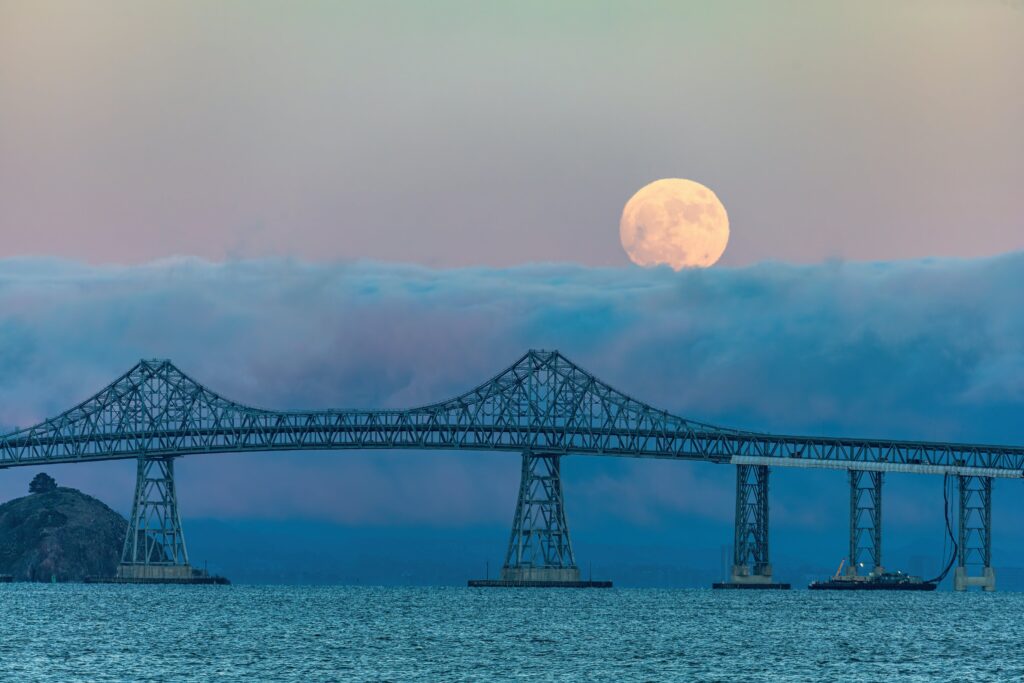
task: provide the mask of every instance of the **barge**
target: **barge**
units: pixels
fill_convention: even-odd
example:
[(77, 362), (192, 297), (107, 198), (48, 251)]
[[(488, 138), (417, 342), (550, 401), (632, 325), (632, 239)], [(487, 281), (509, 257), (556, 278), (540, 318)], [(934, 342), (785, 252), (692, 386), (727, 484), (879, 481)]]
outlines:
[(939, 583), (935, 581), (927, 581), (918, 576), (909, 575), (900, 571), (894, 572), (873, 572), (867, 575), (858, 575), (854, 573), (843, 575), (841, 573), (843, 562), (835, 575), (824, 581), (813, 581), (808, 586), (808, 590), (876, 590), (899, 591), (934, 591)]

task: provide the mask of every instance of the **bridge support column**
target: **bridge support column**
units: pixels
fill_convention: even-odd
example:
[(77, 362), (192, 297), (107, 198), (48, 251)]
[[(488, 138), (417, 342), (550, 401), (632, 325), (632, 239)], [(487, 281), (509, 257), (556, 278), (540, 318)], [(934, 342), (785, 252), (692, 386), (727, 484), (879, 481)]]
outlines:
[(502, 581), (557, 582), (579, 582), (580, 574), (576, 563), (566, 519), (560, 473), (560, 455), (524, 453), (522, 457), (521, 481), (509, 544), (501, 575)]
[(137, 479), (132, 511), (121, 560), (116, 578), (126, 581), (152, 582), (171, 581), (188, 581), (193, 578), (179, 516), (174, 477), (174, 458), (149, 458), (140, 455), (137, 464)]
[(875, 575), (883, 573), (882, 556), (882, 493), (883, 473), (873, 471), (849, 470), (850, 490), (850, 525), (849, 550), (847, 576), (856, 576), (861, 567), (869, 573)]
[(768, 529), (768, 483), (769, 467), (761, 465), (737, 465), (736, 506), (734, 536), (734, 556), (731, 580), (737, 583), (770, 583), (772, 572), (769, 560)]
[[(991, 504), (992, 478), (976, 476), (958, 476), (959, 502), (958, 535), (958, 561), (954, 576), (954, 590), (963, 591), (972, 586), (978, 586), (988, 592), (995, 591), (995, 574), (991, 562)], [(980, 571), (980, 575), (976, 574), (972, 575), (972, 571)]]
[(714, 588), (789, 588), (789, 584), (778, 584), (772, 582), (772, 568), (769, 558), (768, 530), (769, 524), (768, 485), (769, 467), (762, 465), (737, 465), (736, 509), (735, 514), (733, 565), (729, 582), (712, 584)]

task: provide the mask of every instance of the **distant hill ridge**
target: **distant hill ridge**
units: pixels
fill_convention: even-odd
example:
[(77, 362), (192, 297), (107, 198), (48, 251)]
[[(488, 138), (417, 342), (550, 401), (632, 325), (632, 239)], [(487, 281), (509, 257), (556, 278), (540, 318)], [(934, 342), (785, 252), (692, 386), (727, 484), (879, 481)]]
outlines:
[(53, 479), (41, 472), (32, 482), (29, 495), (0, 505), (0, 574), (12, 575), (15, 581), (81, 581), (87, 576), (114, 576), (120, 559), (128, 523), (122, 516), (100, 501), (73, 488), (59, 487)]

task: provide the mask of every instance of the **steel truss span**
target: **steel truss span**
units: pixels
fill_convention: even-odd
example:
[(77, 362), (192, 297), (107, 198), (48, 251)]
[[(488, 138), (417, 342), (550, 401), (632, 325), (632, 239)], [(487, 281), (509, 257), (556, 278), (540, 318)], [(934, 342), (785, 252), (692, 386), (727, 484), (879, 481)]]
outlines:
[(447, 401), (407, 410), (270, 411), (248, 407), (224, 398), (195, 381), (165, 360), (142, 361), (89, 400), (35, 426), (0, 436), (0, 467), (136, 458), (164, 458), (203, 453), (355, 449), (457, 449), (682, 459), (748, 465), (819, 467), (1020, 478), (1024, 472), (1024, 448), (1019, 447), (776, 435), (722, 428), (674, 416), (617, 391), (555, 351), (532, 350), (501, 373), (472, 390)]

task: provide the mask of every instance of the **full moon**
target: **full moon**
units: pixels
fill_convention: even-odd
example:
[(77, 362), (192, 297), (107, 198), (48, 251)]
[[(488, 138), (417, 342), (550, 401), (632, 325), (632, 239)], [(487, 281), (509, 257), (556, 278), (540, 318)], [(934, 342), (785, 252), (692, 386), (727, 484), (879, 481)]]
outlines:
[(666, 264), (677, 270), (688, 267), (709, 267), (717, 262), (725, 250), (729, 237), (729, 223), (725, 208), (714, 192), (702, 184), (686, 179), (670, 178), (655, 181), (638, 190), (625, 205), (620, 222), (620, 238), (624, 249), (634, 263), (641, 266), (653, 266)]

